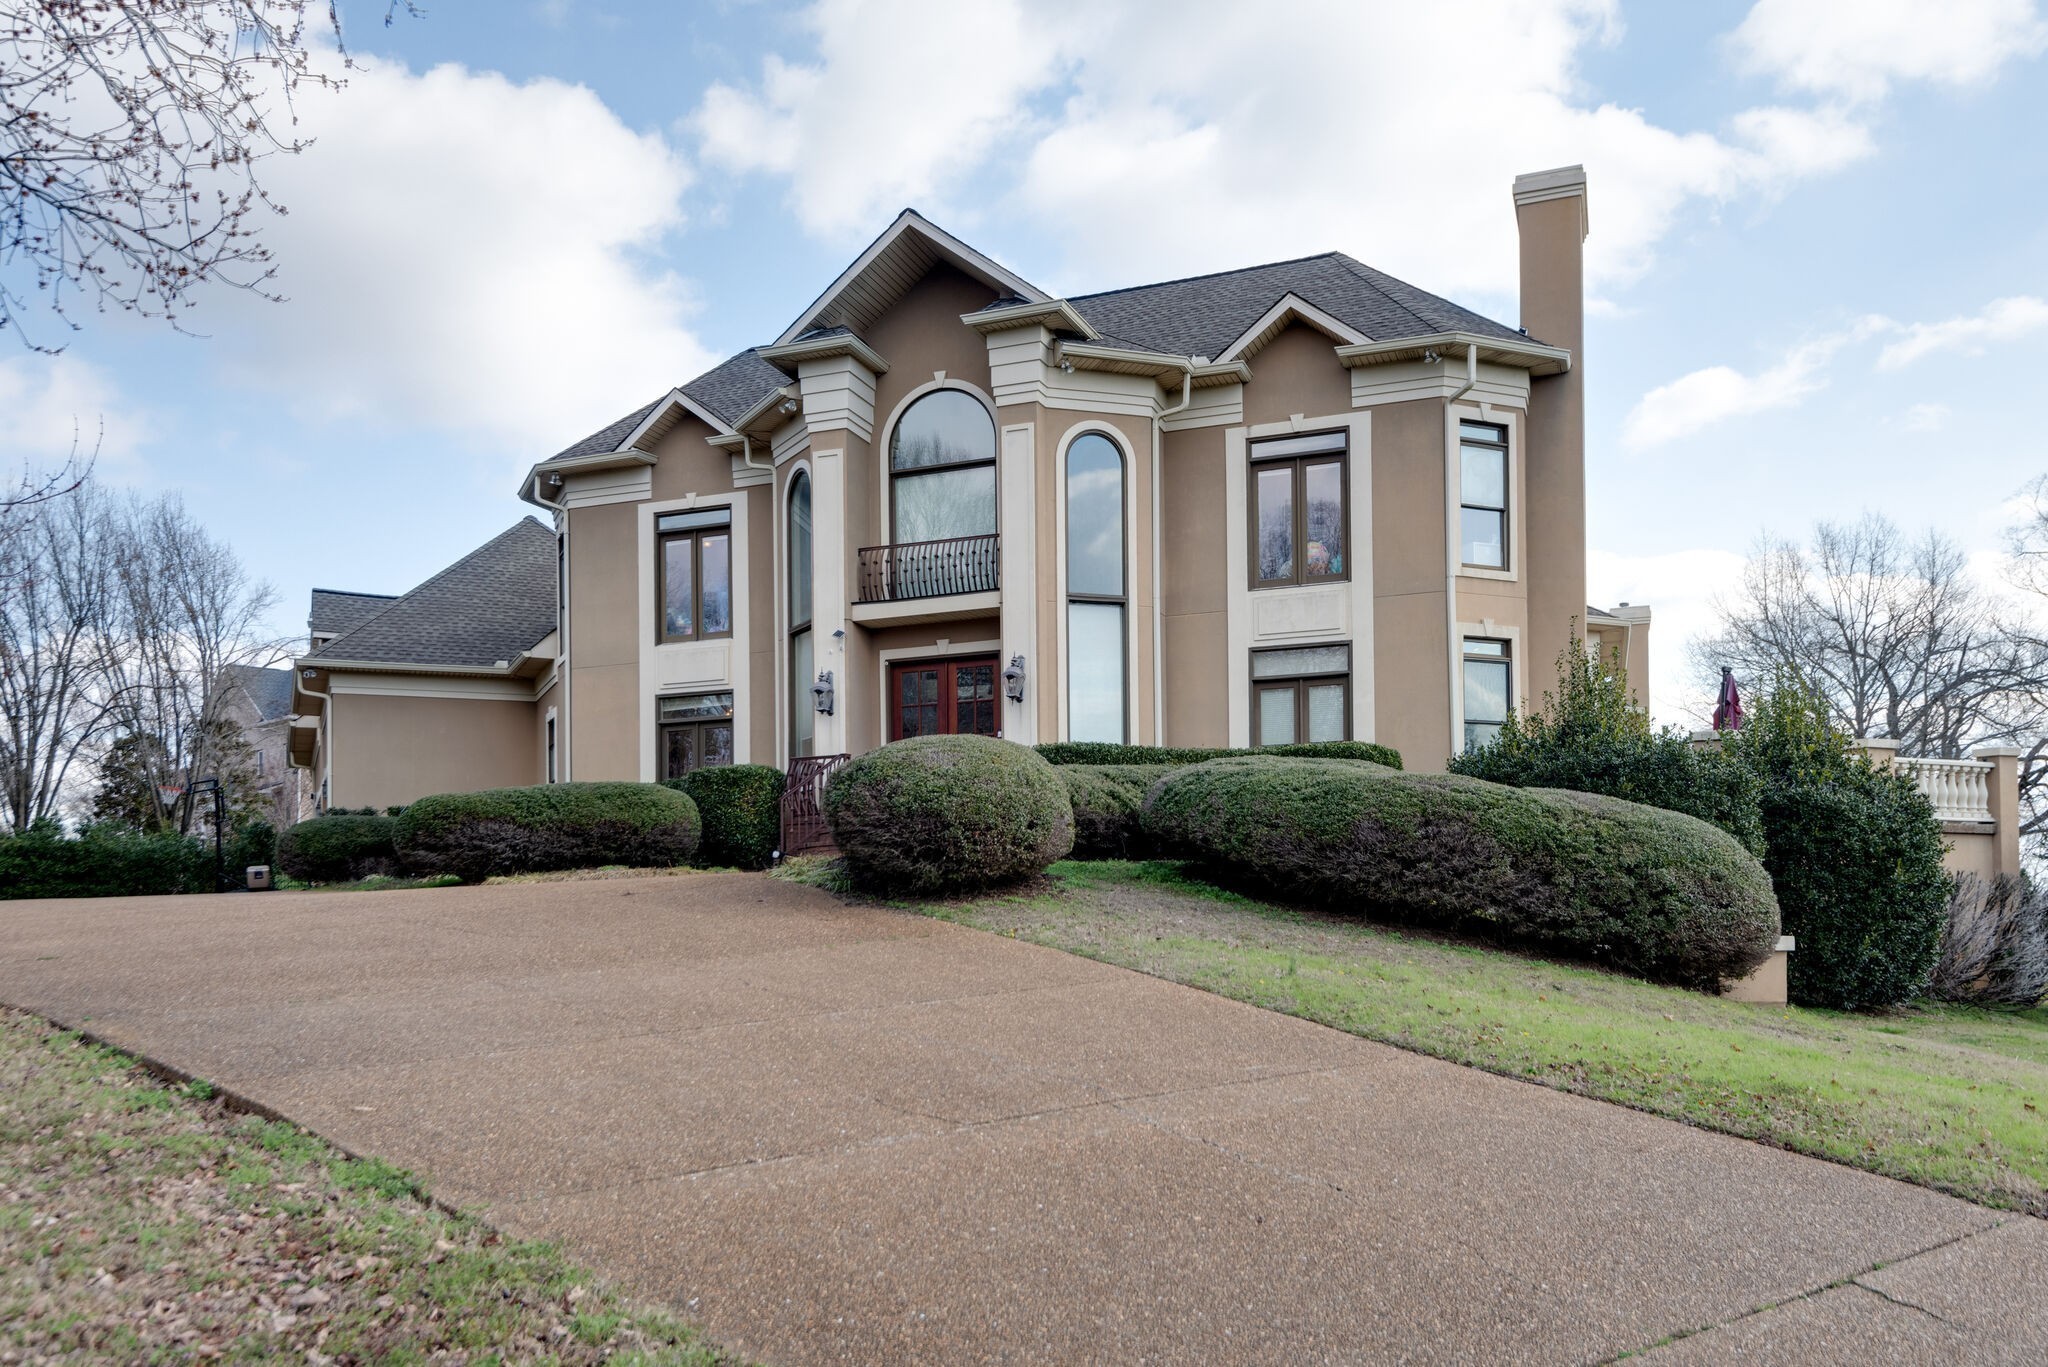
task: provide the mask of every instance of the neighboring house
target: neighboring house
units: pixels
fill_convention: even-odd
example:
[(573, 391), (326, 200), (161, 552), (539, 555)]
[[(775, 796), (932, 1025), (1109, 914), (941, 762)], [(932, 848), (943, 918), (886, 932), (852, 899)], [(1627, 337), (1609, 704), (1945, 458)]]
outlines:
[(224, 688), (219, 701), (219, 716), (224, 724), (237, 728), (253, 755), (251, 763), (268, 820), (280, 830), (311, 814), (310, 794), (302, 792), (302, 773), (288, 762), (293, 698), (293, 670), (232, 665), (224, 671)]
[(545, 779), (547, 738), (537, 707), (552, 711), (556, 671), (557, 537), (530, 516), (407, 593), (393, 597), (314, 590), (309, 624), (310, 650), (295, 662), (291, 762), (309, 770), (319, 809), (398, 806), (428, 793), (531, 784)]
[[(747, 350), (533, 467), (520, 493), (552, 516), (554, 535), (530, 521), (530, 619), (461, 656), (434, 726), (391, 709), (429, 673), (421, 655), (488, 607), (481, 599), (370, 656), (361, 647), (435, 580), (299, 661), (298, 711), (312, 715), (333, 691), (328, 752), (334, 805), (383, 805), (442, 788), (556, 778), (653, 780), (702, 765), (860, 752), (901, 736), (974, 731), (1029, 743), (1060, 738), (1218, 747), (1354, 737), (1396, 746), (1414, 769), (1434, 769), (1533, 694), (1574, 629), (1619, 644), (1637, 685), (1647, 679), (1648, 609), (1586, 607), (1582, 251), (1587, 222), (1584, 173), (1573, 167), (1517, 179), (1523, 327), (1493, 321), (1335, 253), (1087, 296), (1058, 299), (908, 209), (771, 343)], [(525, 749), (472, 737), (455, 714), (486, 699), (507, 708), (498, 730), (541, 738)], [(375, 744), (374, 780), (355, 778), (351, 745)], [(552, 629), (557, 573), (566, 610)]]

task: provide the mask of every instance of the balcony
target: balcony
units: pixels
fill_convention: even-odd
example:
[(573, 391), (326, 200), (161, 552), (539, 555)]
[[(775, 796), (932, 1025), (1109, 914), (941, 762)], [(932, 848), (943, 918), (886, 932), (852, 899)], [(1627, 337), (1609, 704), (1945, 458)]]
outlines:
[(877, 624), (906, 624), (955, 620), (986, 615), (999, 610), (1000, 537), (996, 533), (974, 536), (859, 548), (854, 621)]

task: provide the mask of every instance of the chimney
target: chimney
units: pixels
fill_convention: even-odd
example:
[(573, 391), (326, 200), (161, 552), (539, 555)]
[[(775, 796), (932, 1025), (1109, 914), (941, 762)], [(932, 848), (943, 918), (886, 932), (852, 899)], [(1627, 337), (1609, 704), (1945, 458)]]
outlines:
[(1520, 244), (1520, 324), (1533, 340), (1570, 351), (1570, 366), (1564, 373), (1531, 380), (1524, 466), (1527, 508), (1524, 535), (1529, 627), (1525, 677), (1533, 682), (1565, 646), (1574, 623), (1583, 634), (1586, 605), (1586, 549), (1583, 246), (1588, 230), (1586, 177), (1582, 165), (1519, 175), (1513, 185)]

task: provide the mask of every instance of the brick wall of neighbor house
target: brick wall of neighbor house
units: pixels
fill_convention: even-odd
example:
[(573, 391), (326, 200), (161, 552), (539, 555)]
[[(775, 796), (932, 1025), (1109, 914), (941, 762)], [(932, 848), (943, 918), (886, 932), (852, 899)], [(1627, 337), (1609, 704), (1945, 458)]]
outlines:
[(339, 739), (330, 780), (330, 806), (351, 808), (402, 805), (431, 794), (528, 785), (536, 780), (536, 740), (533, 702), (469, 697), (416, 697), (341, 693), (333, 698), (333, 722)]

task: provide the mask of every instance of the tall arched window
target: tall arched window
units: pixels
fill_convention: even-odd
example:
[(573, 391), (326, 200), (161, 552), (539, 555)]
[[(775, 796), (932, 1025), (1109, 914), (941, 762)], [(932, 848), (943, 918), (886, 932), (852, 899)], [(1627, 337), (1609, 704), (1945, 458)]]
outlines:
[(1087, 433), (1072, 442), (1066, 454), (1067, 632), (1068, 739), (1122, 743), (1127, 737), (1126, 625), (1125, 468), (1119, 447), (1101, 434)]
[(898, 421), (890, 443), (892, 542), (901, 544), (996, 533), (995, 428), (988, 411), (972, 394), (956, 389), (938, 389), (916, 400)]
[(810, 690), (815, 676), (813, 621), (813, 553), (811, 483), (808, 471), (798, 470), (790, 481), (786, 530), (791, 708), (790, 755), (794, 757), (813, 754), (816, 717)]

